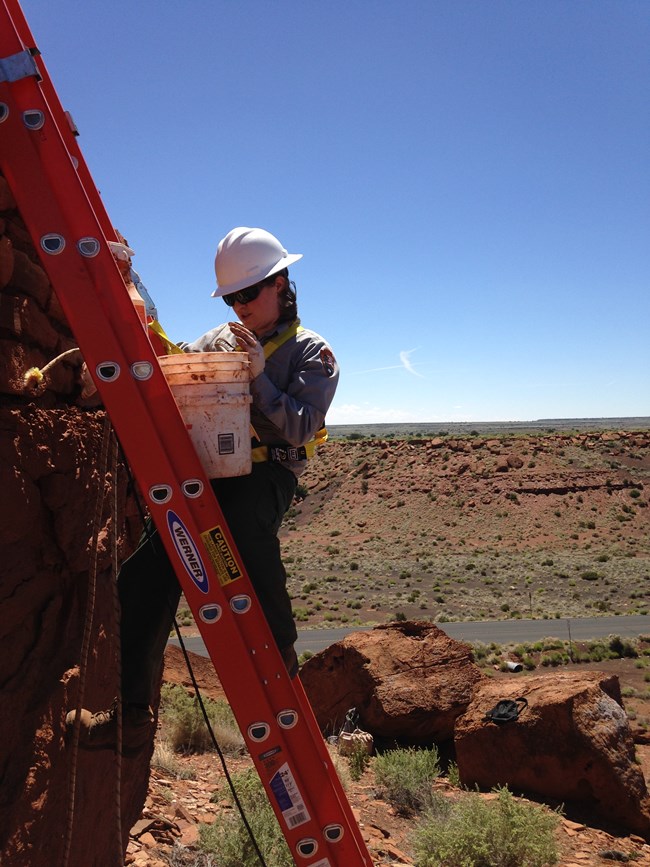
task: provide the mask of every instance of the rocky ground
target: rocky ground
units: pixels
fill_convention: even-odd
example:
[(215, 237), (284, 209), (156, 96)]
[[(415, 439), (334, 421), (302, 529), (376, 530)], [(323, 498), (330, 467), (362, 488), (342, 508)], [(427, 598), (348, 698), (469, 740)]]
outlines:
[[(219, 811), (230, 808), (223, 800), (213, 804), (212, 795), (224, 783), (224, 774), (214, 752), (200, 755), (177, 755), (178, 774), (158, 766), (153, 768), (146, 806), (141, 819), (133, 829), (126, 863), (135, 867), (167, 867), (172, 864), (194, 867), (207, 867), (196, 852), (199, 822), (211, 823)], [(341, 776), (346, 780), (347, 792), (375, 865), (413, 864), (411, 845), (414, 820), (399, 816), (378, 792), (371, 766), (357, 783), (346, 779), (346, 766), (344, 760), (341, 764)], [(650, 846), (640, 838), (615, 829), (595, 826), (589, 816), (563, 817), (557, 833), (561, 867), (601, 867), (608, 863), (627, 861), (640, 865), (650, 865)], [(596, 668), (617, 672), (624, 692), (629, 696), (625, 701), (628, 712), (636, 719), (650, 716), (650, 696), (643, 671), (631, 659), (600, 663)], [(192, 661), (203, 694), (217, 699), (223, 694), (208, 660), (192, 655)], [(166, 660), (166, 681), (188, 685), (189, 679), (180, 652), (170, 647)], [(637, 755), (650, 785), (650, 745), (637, 742)], [(449, 798), (459, 793), (444, 776), (436, 784), (436, 789)], [(242, 756), (226, 760), (231, 772), (249, 766), (248, 760)], [(644, 731), (637, 729), (637, 740), (647, 740)], [(164, 727), (159, 730), (159, 742), (165, 742)]]
[[(282, 542), (297, 619), (301, 627), (378, 624), (394, 618), (449, 620), (525, 617), (548, 618), (648, 613), (650, 584), (650, 516), (647, 506), (650, 477), (650, 433), (644, 430), (453, 437), (334, 440), (323, 447), (300, 481), (300, 494), (282, 529)], [(214, 754), (177, 757), (187, 780), (158, 767), (153, 770), (146, 808), (132, 835), (127, 862), (142, 867), (185, 864), (182, 847), (195, 847), (199, 822), (210, 821), (223, 805), (210, 801), (224, 775)], [(376, 864), (410, 864), (413, 822), (401, 817), (379, 796), (370, 768), (358, 782), (349, 782), (348, 794)], [(641, 839), (591, 824), (589, 816), (564, 818), (557, 833), (563, 867), (625, 861), (650, 865), (650, 848)], [(650, 717), (650, 695), (643, 660), (621, 660), (592, 666), (618, 673), (646, 779), (650, 782), (650, 748), (646, 731)], [(208, 661), (195, 658), (206, 694), (218, 696), (220, 688)], [(166, 680), (188, 683), (179, 658), (172, 650), (166, 662)], [(454, 794), (450, 781), (443, 778), (437, 784), (441, 791)], [(233, 770), (248, 761), (240, 757), (230, 760)]]

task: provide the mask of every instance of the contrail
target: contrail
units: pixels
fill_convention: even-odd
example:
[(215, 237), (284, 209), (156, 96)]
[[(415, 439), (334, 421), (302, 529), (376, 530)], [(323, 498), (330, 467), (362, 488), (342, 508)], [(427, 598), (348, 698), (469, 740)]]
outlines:
[(416, 376), (423, 378), (426, 378), (414, 369), (412, 364), (410, 360), (410, 355), (417, 350), (414, 349), (412, 350), (405, 350), (400, 352), (399, 356), (403, 366), (407, 371)]
[(379, 367), (360, 371), (355, 371), (348, 375), (362, 374), (387, 370), (396, 369), (400, 369), (404, 366), (400, 364), (401, 365), (395, 365), (383, 367)]
[(410, 360), (409, 356), (416, 350), (409, 350), (407, 351), (401, 351), (399, 354), (401, 364), (397, 365), (384, 366), (358, 371), (352, 371), (347, 375), (358, 375), (389, 370), (404, 369), (413, 374), (422, 378), (426, 378), (415, 370), (414, 367)]

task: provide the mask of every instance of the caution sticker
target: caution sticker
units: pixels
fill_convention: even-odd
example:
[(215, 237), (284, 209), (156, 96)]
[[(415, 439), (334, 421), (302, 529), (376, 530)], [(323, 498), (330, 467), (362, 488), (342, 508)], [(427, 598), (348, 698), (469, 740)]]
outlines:
[(310, 816), (288, 764), (284, 763), (271, 779), (270, 786), (280, 810), (289, 828), (293, 829), (310, 821)]
[(221, 527), (218, 525), (200, 534), (206, 547), (208, 554), (217, 574), (221, 587), (225, 586), (242, 577), (242, 573), (227, 542)]

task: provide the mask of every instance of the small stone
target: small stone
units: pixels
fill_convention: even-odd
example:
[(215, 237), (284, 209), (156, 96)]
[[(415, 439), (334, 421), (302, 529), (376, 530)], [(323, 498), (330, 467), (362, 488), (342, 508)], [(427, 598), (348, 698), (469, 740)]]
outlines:
[(198, 826), (192, 825), (183, 829), (180, 838), (183, 845), (188, 846), (193, 846), (197, 844), (199, 840), (199, 831)]

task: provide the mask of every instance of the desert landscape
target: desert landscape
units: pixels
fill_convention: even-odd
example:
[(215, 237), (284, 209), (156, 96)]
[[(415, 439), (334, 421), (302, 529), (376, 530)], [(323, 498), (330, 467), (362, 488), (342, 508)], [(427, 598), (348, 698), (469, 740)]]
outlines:
[(650, 437), (647, 420), (637, 420), (638, 429), (581, 429), (578, 422), (552, 422), (482, 431), (479, 425), (433, 430), (340, 430), (336, 428), (300, 480), (298, 500), (284, 522), (281, 538), (298, 627), (373, 625), (400, 617), (438, 621), (518, 618), (560, 618), (647, 613), (650, 573), (650, 513), (647, 507), (650, 476)]

